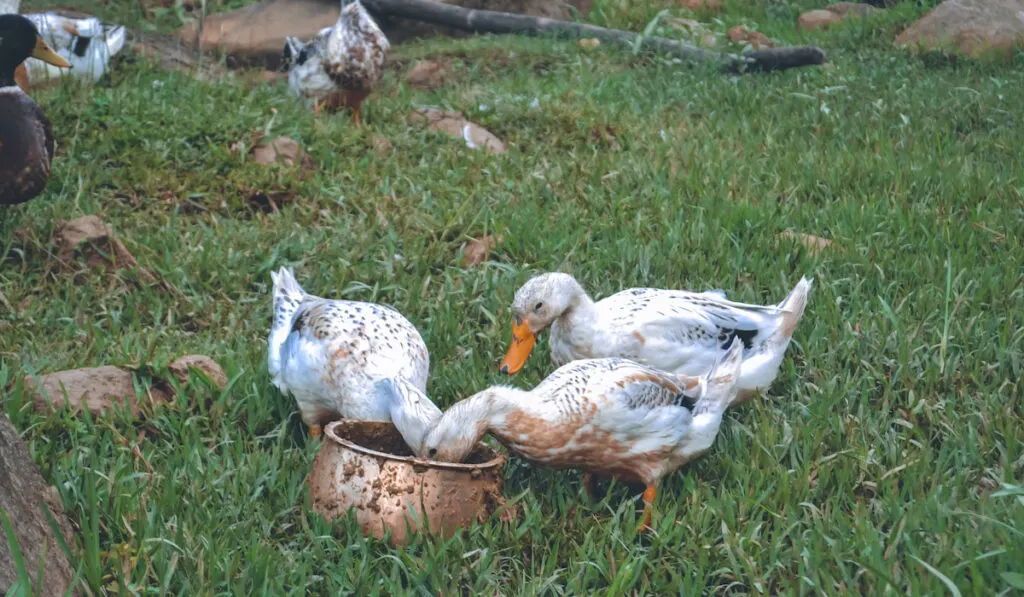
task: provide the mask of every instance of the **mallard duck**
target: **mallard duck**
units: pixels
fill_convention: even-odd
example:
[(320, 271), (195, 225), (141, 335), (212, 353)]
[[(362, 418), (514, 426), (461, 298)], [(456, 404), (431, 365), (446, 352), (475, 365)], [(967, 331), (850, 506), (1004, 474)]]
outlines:
[(125, 26), (105, 24), (95, 17), (78, 19), (66, 17), (53, 13), (25, 14), (35, 25), (41, 36), (56, 53), (72, 65), (70, 70), (57, 69), (42, 61), (30, 59), (25, 62), (29, 84), (34, 84), (66, 75), (94, 82), (98, 81), (108, 69), (110, 60), (123, 48), (126, 36)]
[(647, 527), (658, 481), (710, 448), (718, 432), (725, 410), (736, 397), (743, 343), (738, 338), (703, 377), (678, 376), (620, 358), (583, 359), (561, 366), (531, 391), (499, 386), (481, 392), (448, 408), (426, 436), (420, 451), (433, 460), (461, 462), (488, 431), (515, 454), (552, 468), (579, 468), (591, 473), (646, 485), (643, 527)]
[(30, 56), (60, 67), (69, 67), (68, 63), (54, 52), (41, 38), (32, 22), (18, 14), (0, 14), (0, 204), (7, 205), (25, 202), (40, 194), (45, 187), (50, 175), (50, 164), (54, 149), (51, 125), (40, 106), (29, 97), (15, 82), (15, 69)]
[(362, 103), (382, 77), (384, 64), (391, 47), (387, 38), (359, 0), (342, 0), (341, 14), (335, 26), (323, 29), (308, 42), (304, 43), (293, 37), (286, 38), (282, 59), (282, 67), (289, 72), (289, 87), (296, 96), (312, 100), (314, 111), (318, 114), (322, 106), (330, 110), (345, 108), (352, 109), (356, 126), (360, 125), (360, 112)]
[(774, 380), (793, 333), (804, 312), (812, 281), (803, 277), (786, 299), (777, 306), (764, 306), (732, 302), (719, 290), (700, 292), (638, 288), (622, 291), (595, 303), (571, 275), (563, 273), (545, 273), (531, 279), (516, 292), (512, 308), (515, 319), (511, 344), (500, 366), (502, 372), (513, 375), (523, 367), (536, 341), (536, 334), (550, 326), (551, 357), (557, 365), (584, 358), (622, 357), (666, 371), (689, 376), (704, 374), (718, 360), (736, 337), (743, 341), (744, 359), (739, 381), (741, 395), (737, 403), (746, 401)]
[(320, 435), (322, 424), (341, 418), (376, 421), (392, 421), (414, 451), (421, 443), (426, 431), (442, 413), (424, 393), (429, 369), (429, 355), (425, 343), (417, 330), (406, 318), (390, 307), (366, 302), (325, 299), (306, 293), (296, 280), (292, 270), (283, 268), (272, 273), (274, 318), (268, 344), (268, 367), (273, 383), (282, 393), (294, 396), (304, 422), (315, 437)]

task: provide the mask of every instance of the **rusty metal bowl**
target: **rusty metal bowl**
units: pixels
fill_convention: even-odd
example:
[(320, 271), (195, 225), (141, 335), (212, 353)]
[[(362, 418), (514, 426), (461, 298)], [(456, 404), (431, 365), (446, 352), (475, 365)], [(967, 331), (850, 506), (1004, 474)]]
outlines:
[(507, 460), (505, 456), (482, 444), (462, 463), (446, 463), (415, 458), (392, 423), (348, 420), (341, 420), (329, 424), (324, 431), (324, 442), (314, 461), (308, 478), (313, 510), (329, 521), (353, 509), (363, 535), (381, 538), (390, 530), (392, 545), (403, 545), (410, 542), (414, 533), (424, 529), (429, 521), (428, 532), (448, 537), (459, 529), (487, 519), (503, 504), (501, 468)]

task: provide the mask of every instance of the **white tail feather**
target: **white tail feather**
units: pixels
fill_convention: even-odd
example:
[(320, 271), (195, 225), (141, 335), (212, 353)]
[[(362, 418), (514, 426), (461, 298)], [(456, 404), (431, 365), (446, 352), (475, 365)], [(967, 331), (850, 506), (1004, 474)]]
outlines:
[(280, 378), (281, 360), (281, 350), (291, 330), (293, 317), (300, 304), (309, 296), (298, 283), (291, 268), (282, 268), (276, 272), (271, 271), (271, 277), (273, 284), (273, 306), (274, 310), (272, 326), (268, 343), (268, 369), (275, 385), (283, 392), (287, 393), (287, 389)]
[(784, 311), (782, 324), (779, 329), (779, 333), (787, 340), (791, 338), (796, 328), (804, 313), (811, 288), (814, 280), (802, 277), (800, 281), (793, 289), (787, 297), (777, 306), (780, 310)]

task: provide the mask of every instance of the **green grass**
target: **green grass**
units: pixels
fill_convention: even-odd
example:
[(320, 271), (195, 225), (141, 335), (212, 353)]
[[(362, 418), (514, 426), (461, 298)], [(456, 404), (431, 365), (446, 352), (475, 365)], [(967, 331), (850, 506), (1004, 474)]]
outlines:
[[(80, 577), (97, 592), (149, 594), (685, 594), (1014, 594), (1024, 583), (1024, 502), (1000, 484), (1024, 484), (1024, 414), (1021, 401), (1024, 230), (1023, 75), (1019, 66), (914, 58), (891, 48), (891, 37), (921, 11), (914, 6), (817, 34), (798, 34), (791, 25), (807, 3), (734, 2), (712, 28), (748, 23), (785, 42), (825, 46), (835, 67), (735, 78), (614, 49), (509, 37), (423, 42), (396, 48), (396, 62), (443, 54), (455, 57), (458, 81), (433, 93), (406, 88), (397, 70), (367, 103), (361, 130), (343, 116), (315, 120), (279, 86), (253, 88), (232, 79), (207, 85), (142, 64), (125, 64), (97, 88), (70, 86), (36, 95), (53, 122), (60, 148), (46, 195), (4, 214), (0, 256), (0, 363), (3, 404), (78, 527)], [(293, 402), (272, 388), (265, 364), (271, 269), (288, 264), (315, 294), (391, 303), (420, 328), (432, 352), (431, 395), (443, 406), (505, 378), (495, 368), (509, 340), (511, 295), (533, 272), (571, 270), (597, 298), (636, 285), (726, 290), (736, 300), (776, 303), (804, 273), (817, 281), (780, 376), (766, 397), (730, 413), (710, 454), (663, 482), (651, 537), (636, 537), (638, 494), (617, 484), (599, 504), (587, 502), (577, 472), (550, 472), (514, 459), (506, 468), (506, 493), (523, 508), (520, 521), (483, 523), (444, 541), (421, 538), (404, 550), (361, 537), (352, 520), (328, 525), (311, 513), (304, 479), (318, 445), (307, 440)], [(179, 354), (212, 354), (235, 382), (222, 393), (195, 381), (144, 421), (34, 414), (22, 376), (84, 366), (148, 363), (159, 370)], [(143, 265), (163, 278), (176, 292), (138, 282), (134, 274), (76, 279), (50, 270), (56, 222), (101, 213)], [(491, 157), (405, 122), (414, 105), (460, 110), (510, 144), (509, 153)], [(246, 162), (228, 146), (266, 128), (300, 141), (319, 168), (312, 176)], [(605, 0), (593, 22), (639, 30), (668, 3)], [(460, 267), (461, 244), (487, 232), (505, 237), (485, 265)], [(543, 339), (515, 385), (529, 388), (553, 369)], [(785, 229), (825, 237), (834, 243), (820, 255), (776, 236)], [(247, 199), (259, 189), (289, 199), (280, 213), (265, 213)], [(394, 143), (390, 156), (373, 151), (376, 136)], [(135, 4), (125, 4), (124, 20), (136, 24)]]

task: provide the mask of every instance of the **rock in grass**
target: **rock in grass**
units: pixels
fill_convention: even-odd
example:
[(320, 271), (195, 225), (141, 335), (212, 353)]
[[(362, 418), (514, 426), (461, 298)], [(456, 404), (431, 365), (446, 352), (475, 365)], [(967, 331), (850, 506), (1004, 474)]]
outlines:
[[(138, 418), (141, 412), (140, 405), (143, 400), (138, 397), (135, 387), (134, 376), (130, 371), (114, 366), (93, 367), (63, 371), (40, 376), (37, 384), (35, 379), (30, 376), (25, 377), (25, 386), (34, 392), (33, 400), (36, 411), (42, 413), (68, 408), (77, 412), (86, 409), (96, 416), (115, 408), (127, 408), (133, 417)], [(170, 398), (169, 391), (156, 387), (148, 389), (149, 399), (155, 404), (167, 402)]]
[(928, 50), (950, 50), (968, 57), (976, 58), (991, 52), (1011, 56), (1016, 48), (1024, 47), (1024, 0), (947, 0), (898, 35), (895, 41), (896, 45)]
[(137, 261), (111, 229), (97, 215), (82, 216), (72, 221), (59, 224), (54, 234), (53, 241), (57, 248), (58, 269), (67, 272), (74, 272), (78, 269), (74, 264), (80, 259), (84, 260), (89, 269), (116, 269), (121, 268), (138, 271), (141, 278), (149, 283), (157, 280), (148, 270), (139, 266)]
[(168, 370), (183, 384), (187, 382), (192, 371), (199, 371), (221, 390), (227, 386), (228, 380), (226, 373), (213, 359), (205, 355), (196, 354), (179, 357), (168, 366)]
[(261, 140), (254, 145), (250, 151), (250, 155), (255, 163), (265, 166), (280, 164), (291, 167), (297, 164), (301, 166), (303, 173), (315, 169), (309, 156), (294, 139), (282, 136), (278, 136), (271, 140)]
[(722, 6), (721, 0), (679, 0), (678, 4), (680, 8), (687, 9), (696, 12), (703, 11), (714, 12), (716, 13), (721, 11), (723, 7)]
[[(63, 596), (69, 592), (74, 573), (44, 510), (48, 509), (65, 544), (70, 547), (74, 545), (71, 526), (65, 514), (57, 492), (45, 482), (17, 430), (5, 414), (0, 414), (0, 511), (4, 512), (12, 528), (23, 563), (23, 568), (32, 584), (31, 590), (23, 585), (21, 595)], [(18, 580), (18, 571), (6, 533), (0, 527), (0, 594), (6, 595)], [(42, 578), (38, 578), (41, 561), (45, 564), (42, 568)]]
[(423, 60), (416, 63), (406, 76), (406, 82), (411, 86), (427, 90), (433, 90), (442, 87), (451, 80), (453, 72), (453, 66), (451, 60)]
[(829, 6), (824, 9), (807, 11), (798, 17), (798, 27), (805, 30), (828, 29), (831, 25), (841, 22), (850, 16), (861, 17), (866, 16), (879, 9), (865, 3), (839, 2)]
[[(69, 408), (77, 413), (86, 408), (94, 415), (100, 415), (114, 409), (128, 409), (132, 417), (139, 418), (142, 411), (141, 406), (147, 402), (157, 405), (170, 401), (174, 395), (173, 387), (162, 379), (150, 377), (149, 386), (136, 390), (135, 378), (146, 378), (145, 374), (113, 365), (63, 371), (39, 376), (38, 381), (30, 376), (25, 377), (25, 387), (33, 392), (34, 405), (37, 412), (44, 413)], [(204, 355), (186, 355), (172, 362), (167, 369), (180, 383), (186, 383), (193, 371), (198, 371), (219, 388), (225, 388), (228, 380), (225, 372), (213, 359)]]

